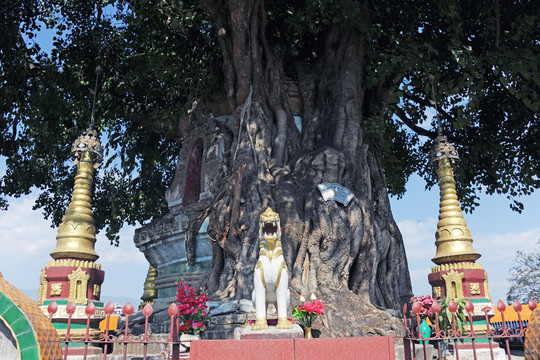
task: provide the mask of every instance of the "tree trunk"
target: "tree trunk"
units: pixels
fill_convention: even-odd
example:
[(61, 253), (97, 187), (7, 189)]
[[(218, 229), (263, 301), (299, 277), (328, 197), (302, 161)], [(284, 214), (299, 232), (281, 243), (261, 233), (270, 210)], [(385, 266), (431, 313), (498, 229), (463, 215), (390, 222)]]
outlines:
[[(327, 304), (322, 331), (327, 336), (357, 336), (401, 331), (397, 314), (412, 293), (402, 238), (391, 213), (381, 162), (382, 135), (367, 143), (361, 124), (365, 114), (363, 79), (365, 75), (363, 43), (355, 33), (336, 28), (329, 32), (325, 42), (325, 52), (316, 65), (297, 65), (298, 82), (303, 102), (302, 133), (297, 129), (289, 107), (282, 59), (266, 44), (264, 31), (265, 15), (262, 1), (237, 0), (226, 3), (202, 1), (217, 30), (224, 59), (225, 87), (235, 120), (234, 137), (230, 158), (231, 176), (222, 183), (226, 195), (214, 204), (210, 212), (210, 235), (215, 240), (213, 269), (207, 280), (209, 289), (224, 299), (250, 298), (253, 287), (253, 272), (258, 256), (258, 218), (268, 205), (281, 215), (283, 253), (289, 269), (292, 305), (297, 304), (299, 294), (309, 297), (312, 293)], [(354, 199), (346, 206), (334, 201), (324, 201), (317, 187), (321, 182), (338, 183), (354, 192)]]

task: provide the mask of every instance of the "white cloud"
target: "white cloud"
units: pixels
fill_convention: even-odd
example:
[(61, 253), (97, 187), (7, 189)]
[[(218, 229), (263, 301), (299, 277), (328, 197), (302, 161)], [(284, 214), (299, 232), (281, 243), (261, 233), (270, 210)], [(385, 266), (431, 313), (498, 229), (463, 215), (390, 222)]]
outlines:
[(435, 218), (429, 218), (424, 221), (405, 220), (398, 222), (398, 226), (402, 234), (408, 259), (410, 261), (426, 259), (431, 259), (435, 253), (434, 251), (435, 233), (437, 221)]
[(522, 232), (513, 232), (502, 234), (481, 234), (473, 235), (474, 240), (473, 244), (476, 250), (482, 254), (485, 252), (489, 253), (491, 261), (499, 260), (504, 261), (509, 257), (513, 258), (518, 250), (534, 249), (536, 242), (540, 237), (540, 228), (537, 228)]
[[(36, 198), (29, 196), (19, 199), (11, 199), (8, 211), (0, 212), (0, 235), (2, 250), (0, 254), (0, 270), (6, 280), (20, 289), (37, 289), (39, 285), (39, 278), (41, 270), (51, 258), (49, 254), (56, 248), (56, 239), (57, 229), (50, 228), (50, 222), (44, 219), (40, 211), (31, 210)], [(133, 242), (134, 227), (125, 227), (120, 232), (120, 247), (115, 247), (110, 245), (104, 234), (98, 234), (95, 249), (100, 257), (96, 262), (100, 264), (105, 272), (105, 281), (102, 287), (103, 296), (121, 296), (135, 298), (142, 296), (143, 286), (148, 268), (148, 264), (144, 256), (135, 246)]]

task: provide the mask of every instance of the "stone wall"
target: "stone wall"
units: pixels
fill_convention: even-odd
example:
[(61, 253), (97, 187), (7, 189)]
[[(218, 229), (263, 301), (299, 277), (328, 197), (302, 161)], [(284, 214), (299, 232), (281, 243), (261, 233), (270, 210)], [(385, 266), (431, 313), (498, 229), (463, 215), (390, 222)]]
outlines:
[[(226, 302), (222, 302), (208, 301), (209, 310), (208, 327), (202, 336), (203, 339), (234, 339), (234, 328), (249, 326), (250, 320), (255, 320), (255, 311), (251, 300), (243, 299), (241, 300)], [(165, 334), (170, 333), (170, 317), (168, 313), (169, 304), (156, 304), (154, 311), (149, 320), (150, 326), (150, 332), (154, 334)], [(144, 333), (145, 319), (141, 310), (130, 316), (130, 330), (135, 335), (139, 335)], [(122, 315), (118, 324), (118, 332), (122, 332), (125, 326), (125, 319)]]

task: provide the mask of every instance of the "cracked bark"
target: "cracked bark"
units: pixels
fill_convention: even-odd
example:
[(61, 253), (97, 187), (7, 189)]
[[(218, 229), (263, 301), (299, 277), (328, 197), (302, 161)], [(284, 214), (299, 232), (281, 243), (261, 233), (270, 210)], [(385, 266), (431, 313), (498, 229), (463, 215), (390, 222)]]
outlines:
[[(221, 299), (251, 298), (253, 272), (258, 254), (258, 217), (269, 205), (281, 215), (284, 258), (290, 271), (292, 305), (296, 304), (299, 295), (309, 296), (312, 292), (327, 304), (327, 312), (323, 320), (323, 334), (331, 336), (357, 336), (395, 333), (400, 331), (400, 320), (396, 315), (412, 294), (402, 238), (391, 213), (381, 162), (382, 136), (366, 139), (362, 127), (363, 118), (370, 115), (364, 103), (364, 46), (359, 36), (339, 28), (333, 29), (325, 40), (324, 54), (315, 65), (296, 64), (297, 80), (303, 103), (303, 132), (298, 131), (286, 99), (284, 65), (279, 54), (264, 41), (264, 3), (239, 0), (226, 3), (207, 1), (202, 2), (220, 31), (219, 39), (224, 57), (225, 88), (235, 119), (235, 127), (232, 153), (236, 155), (228, 174), (221, 182), (222, 198), (211, 205), (209, 233), (215, 241), (213, 265), (205, 284)], [(337, 182), (351, 190), (355, 196), (348, 207), (333, 201), (324, 202), (317, 188), (321, 182)], [(246, 163), (240, 192), (234, 192), (235, 177)], [(251, 101), (240, 133), (240, 116), (249, 92)], [(233, 252), (225, 245), (234, 242), (238, 245)]]

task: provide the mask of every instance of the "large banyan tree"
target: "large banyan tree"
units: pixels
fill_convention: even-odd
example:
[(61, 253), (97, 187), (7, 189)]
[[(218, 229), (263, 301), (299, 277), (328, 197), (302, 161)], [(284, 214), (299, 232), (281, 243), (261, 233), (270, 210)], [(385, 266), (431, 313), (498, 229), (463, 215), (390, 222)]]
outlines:
[[(457, 175), (462, 203), (472, 210), (477, 204), (477, 190), (508, 194), (512, 207), (521, 209), (517, 197), (540, 187), (539, 64), (539, 1), (486, 0), (473, 2), (454, 0), (363, 1), (341, 0), (268, 1), (258, 0), (136, 0), (128, 1), (22, 0), (2, 7), (1, 70), (0, 102), (2, 110), (0, 150), (7, 164), (0, 186), (2, 195), (26, 195), (34, 186), (41, 190), (36, 205), (58, 225), (69, 199), (72, 175), (67, 160), (71, 141), (88, 125), (95, 66), (100, 64), (104, 71), (98, 90), (97, 128), (104, 134), (108, 160), (97, 181), (94, 198), (96, 223), (115, 242), (121, 225), (152, 220), (167, 211), (163, 193), (171, 181), (187, 123), (211, 119), (212, 98), (222, 95), (234, 118), (226, 166), (217, 182), (212, 202), (189, 210), (194, 225), (210, 217), (209, 233), (214, 241), (213, 264), (205, 283), (215, 295), (230, 299), (250, 298), (253, 285), (252, 275), (258, 253), (258, 216), (269, 205), (281, 215), (284, 254), (290, 273), (293, 296), (315, 294), (328, 304), (323, 330), (331, 335), (383, 334), (396, 329), (396, 314), (412, 293), (402, 238), (391, 213), (389, 195), (403, 195), (408, 177), (416, 171), (425, 177), (429, 187), (435, 182), (424, 155), (436, 135), (430, 113), (434, 104), (427, 77), (432, 74), (442, 127), (464, 159)], [(316, 185), (324, 182), (341, 184), (355, 195), (347, 206), (335, 201), (324, 201)]]

